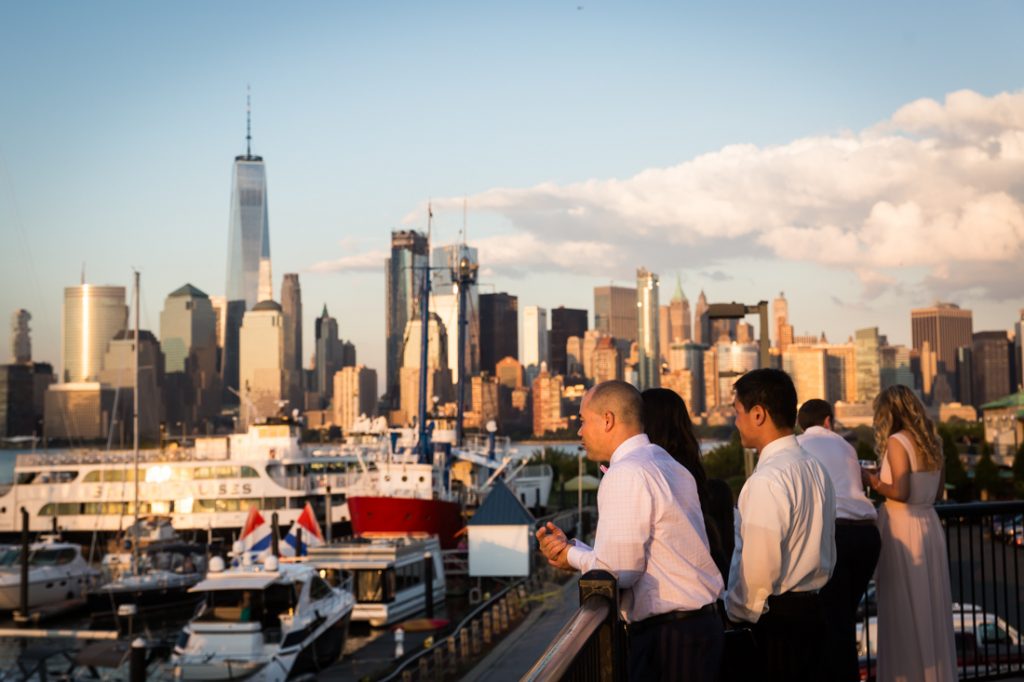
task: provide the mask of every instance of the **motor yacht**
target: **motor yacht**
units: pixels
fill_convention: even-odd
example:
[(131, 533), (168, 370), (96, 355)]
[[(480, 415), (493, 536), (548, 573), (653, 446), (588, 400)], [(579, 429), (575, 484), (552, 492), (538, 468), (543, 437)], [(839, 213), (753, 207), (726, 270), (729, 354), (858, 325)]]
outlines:
[[(55, 536), (45, 536), (42, 541), (30, 545), (28, 557), (29, 571), (28, 608), (33, 609), (83, 597), (99, 575), (84, 559), (79, 545), (59, 541)], [(20, 608), (21, 582), (21, 547), (6, 546), (0, 555), (0, 610), (12, 611)]]
[(203, 598), (195, 616), (183, 630), (174, 648), (173, 663), (176, 679), (201, 680), (258, 680), (262, 682), (277, 682), (302, 673), (316, 673), (333, 663), (342, 652), (354, 604), (352, 593), (328, 585), (313, 566), (302, 563), (283, 563), (273, 556), (267, 557), (262, 564), (252, 564), (238, 546), (235, 554), (242, 556), (242, 565), (225, 570), (221, 557), (211, 559), (208, 577), (190, 590)]

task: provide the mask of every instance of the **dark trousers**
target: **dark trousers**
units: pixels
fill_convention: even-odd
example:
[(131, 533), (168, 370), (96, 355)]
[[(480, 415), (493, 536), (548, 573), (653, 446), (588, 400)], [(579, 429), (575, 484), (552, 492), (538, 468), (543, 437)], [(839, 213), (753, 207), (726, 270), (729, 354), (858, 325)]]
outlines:
[(629, 644), (628, 668), (630, 681), (637, 682), (652, 680), (690, 682), (715, 682), (720, 667), (723, 645), (723, 628), (719, 615), (712, 611), (681, 620), (673, 620), (636, 631), (631, 629), (628, 634)]
[(837, 682), (856, 681), (860, 679), (856, 642), (857, 607), (875, 570), (879, 555), (881, 543), (878, 528), (873, 524), (852, 524), (837, 520), (835, 536), (837, 555), (835, 568), (829, 583), (821, 590), (820, 595), (828, 621), (828, 636), (826, 662), (827, 679)]
[(763, 682), (819, 682), (827, 678), (822, 675), (823, 648), (826, 640), (826, 618), (819, 595), (815, 593), (790, 593), (767, 598), (768, 609), (752, 627), (756, 644), (758, 661), (755, 667)]

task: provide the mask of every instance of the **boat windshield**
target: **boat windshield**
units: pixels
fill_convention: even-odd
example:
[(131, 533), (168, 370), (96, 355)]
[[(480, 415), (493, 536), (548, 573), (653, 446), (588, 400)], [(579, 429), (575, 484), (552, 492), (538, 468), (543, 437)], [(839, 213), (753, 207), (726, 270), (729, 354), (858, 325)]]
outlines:
[(297, 585), (287, 585), (273, 584), (262, 590), (214, 590), (207, 592), (204, 607), (196, 620), (200, 622), (240, 623), (255, 622), (261, 623), (264, 628), (280, 627), (280, 615), (294, 612), (298, 602), (296, 591)]
[(64, 565), (70, 563), (75, 559), (76, 553), (74, 549), (70, 548), (60, 548), (58, 549), (42, 549), (34, 551), (30, 556), (29, 563), (36, 566), (41, 566)]
[(21, 551), (16, 548), (4, 548), (0, 550), (0, 568), (5, 567), (9, 567), (20, 563)]
[(395, 570), (390, 568), (385, 570), (379, 569), (359, 570), (355, 571), (355, 592), (356, 600), (361, 603), (386, 603), (394, 600), (395, 590)]

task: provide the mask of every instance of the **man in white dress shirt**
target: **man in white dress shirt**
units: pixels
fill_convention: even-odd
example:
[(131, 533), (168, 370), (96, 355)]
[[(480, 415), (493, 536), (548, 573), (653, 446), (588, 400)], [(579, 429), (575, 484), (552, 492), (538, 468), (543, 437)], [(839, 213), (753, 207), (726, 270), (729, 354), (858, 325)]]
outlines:
[(723, 629), (714, 605), (723, 588), (722, 577), (711, 556), (696, 487), (692, 475), (659, 446), (651, 444), (642, 427), (643, 401), (637, 389), (626, 382), (608, 381), (589, 389), (581, 404), (579, 434), (589, 459), (609, 463), (598, 492), (598, 525), (593, 549), (578, 541), (568, 542), (563, 532), (551, 523), (536, 532), (542, 551), (552, 565), (567, 570), (607, 570), (616, 576), (629, 638), (629, 679), (634, 680), (685, 680), (689, 682), (711, 682), (717, 678), (723, 643)]
[(820, 594), (829, 622), (829, 637), (826, 658), (829, 679), (839, 682), (860, 680), (856, 640), (857, 607), (874, 572), (881, 546), (875, 507), (865, 494), (861, 481), (861, 472), (855, 449), (843, 438), (833, 431), (834, 412), (831, 404), (824, 400), (812, 399), (802, 404), (798, 413), (798, 422), (803, 432), (797, 439), (801, 446), (825, 468), (833, 485), (836, 496), (835, 538), (837, 554), (833, 576)]
[(816, 682), (823, 679), (821, 667), (825, 638), (826, 618), (818, 593), (830, 579), (835, 560), (834, 526), (835, 502), (833, 487), (823, 467), (801, 448), (793, 434), (797, 411), (797, 395), (790, 376), (778, 369), (757, 369), (745, 374), (734, 383), (736, 423), (743, 446), (757, 450), (760, 458), (752, 475), (745, 483), (738, 499), (737, 534), (725, 603), (730, 620), (751, 623), (757, 645), (756, 671), (759, 679)]

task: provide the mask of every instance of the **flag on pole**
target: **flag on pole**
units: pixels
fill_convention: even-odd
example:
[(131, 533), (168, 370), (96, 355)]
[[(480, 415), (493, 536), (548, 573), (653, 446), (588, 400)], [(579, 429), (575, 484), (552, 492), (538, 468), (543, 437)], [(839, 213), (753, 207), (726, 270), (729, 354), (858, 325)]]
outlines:
[(309, 546), (315, 547), (325, 544), (324, 537), (310, 503), (307, 502), (301, 514), (293, 524), (280, 548), (282, 556), (296, 556), (296, 548), (298, 544), (298, 529), (302, 530), (302, 550), (301, 555), (307, 555)]
[(271, 545), (271, 529), (259, 511), (254, 505), (250, 510), (240, 539), (243, 545), (243, 551), (252, 554), (257, 557), (270, 551)]

